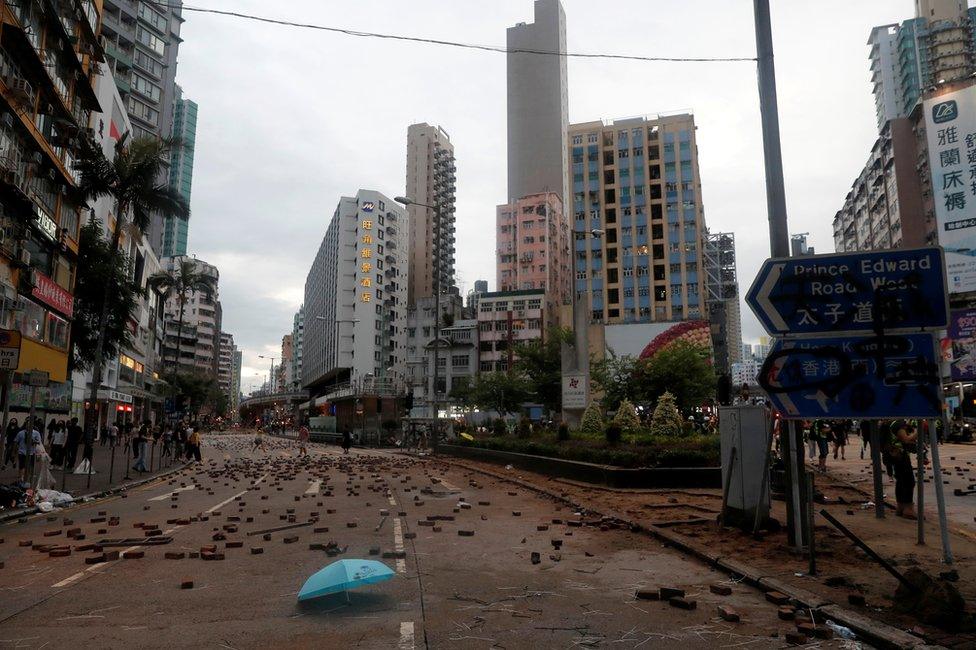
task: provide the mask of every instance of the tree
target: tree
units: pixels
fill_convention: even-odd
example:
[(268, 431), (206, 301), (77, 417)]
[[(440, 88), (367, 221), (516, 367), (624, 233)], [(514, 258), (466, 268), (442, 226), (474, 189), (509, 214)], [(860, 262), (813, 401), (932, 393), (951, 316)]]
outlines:
[(143, 292), (129, 277), (127, 256), (120, 254), (113, 259), (109, 250), (109, 244), (102, 236), (102, 227), (91, 218), (81, 229), (74, 297), (74, 315), (72, 327), (72, 353), (70, 357), (73, 369), (84, 370), (92, 367), (95, 361), (104, 288), (108, 286), (113, 297), (105, 323), (105, 337), (103, 343), (103, 354), (105, 358), (116, 358), (122, 348), (131, 344), (131, 332), (127, 324)]
[[(220, 389), (215, 377), (211, 374), (195, 369), (188, 372), (168, 372), (163, 376), (168, 385), (167, 395), (172, 397), (183, 396), (186, 400), (186, 408), (191, 412), (196, 412), (209, 405), (216, 414), (220, 414), (223, 393)], [(226, 410), (226, 406), (222, 407)]]
[(625, 399), (619, 405), (616, 413), (613, 419), (613, 423), (619, 426), (624, 433), (634, 433), (640, 429), (640, 421), (638, 417), (634, 406), (629, 400)]
[(615, 409), (623, 400), (641, 401), (642, 385), (637, 379), (637, 375), (644, 370), (645, 363), (630, 355), (618, 356), (611, 351), (609, 356), (592, 364), (590, 371), (591, 380), (603, 395), (601, 402), (605, 409)]
[[(124, 135), (116, 142), (113, 159), (108, 159), (100, 146), (91, 139), (82, 138), (80, 150), (74, 166), (79, 179), (76, 191), (79, 202), (84, 203), (106, 197), (113, 199), (115, 220), (108, 252), (108, 265), (113, 266), (120, 253), (122, 231), (141, 233), (148, 229), (153, 214), (189, 219), (189, 207), (184, 197), (164, 180), (164, 172), (171, 150), (178, 145), (174, 140), (151, 137), (137, 138), (130, 143), (128, 136)], [(97, 334), (93, 358), (90, 404), (96, 404), (104, 362), (107, 358), (106, 343), (112, 287), (106, 283), (103, 290), (96, 330)], [(95, 408), (86, 411), (86, 430), (90, 434), (94, 424)]]
[(716, 384), (716, 375), (709, 361), (709, 353), (706, 347), (679, 340), (656, 352), (647, 362), (645, 384), (648, 389), (648, 397), (653, 399), (666, 392), (671, 393), (680, 409), (687, 410), (701, 405), (714, 397)]
[(680, 436), (683, 432), (683, 421), (680, 413), (677, 407), (674, 396), (669, 392), (665, 391), (659, 398), (654, 412), (652, 418), (650, 428), (652, 435), (659, 436)]
[(174, 372), (178, 370), (182, 352), (182, 341), (185, 307), (190, 298), (197, 292), (205, 292), (208, 296), (213, 294), (215, 288), (213, 279), (202, 271), (194, 260), (184, 258), (180, 262), (178, 267), (171, 272), (163, 271), (153, 275), (148, 281), (148, 285), (164, 299), (175, 296), (179, 304), (178, 330), (176, 355), (172, 367)]
[(602, 433), (604, 430), (604, 423), (602, 414), (600, 408), (596, 402), (592, 402), (585, 410), (582, 416), (580, 430), (586, 433)]
[(503, 415), (517, 412), (522, 404), (530, 399), (532, 393), (530, 386), (524, 378), (512, 372), (497, 372), (482, 374), (473, 388), (472, 402), (484, 410), (493, 410)]
[(463, 408), (468, 408), (474, 405), (473, 400), (475, 392), (475, 387), (469, 377), (458, 377), (453, 379), (449, 399), (457, 406)]
[(516, 344), (514, 352), (517, 358), (514, 364), (515, 372), (525, 377), (528, 381), (537, 401), (543, 405), (550, 413), (561, 410), (562, 375), (561, 362), (561, 354), (562, 344), (572, 342), (572, 331), (567, 328), (550, 327), (543, 338)]

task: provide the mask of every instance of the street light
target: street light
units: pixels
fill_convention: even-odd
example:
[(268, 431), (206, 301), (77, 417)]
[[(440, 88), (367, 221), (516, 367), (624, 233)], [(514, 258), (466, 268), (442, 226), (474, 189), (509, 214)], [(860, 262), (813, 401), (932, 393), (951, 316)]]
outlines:
[(440, 325), (441, 321), (440, 306), (440, 295), (441, 291), (440, 280), (441, 273), (440, 254), (440, 232), (442, 217), (440, 207), (418, 202), (410, 198), (402, 196), (398, 196), (393, 199), (404, 206), (416, 205), (432, 210), (435, 216), (434, 229), (434, 296), (435, 300), (434, 357), (432, 407), (433, 405), (432, 436), (433, 445), (436, 450), (438, 439), (439, 420), (438, 403), (438, 386), (439, 372), (438, 368), (439, 354)]
[(274, 394), (274, 362), (282, 359), (279, 357), (274, 357), (270, 356), (258, 355), (258, 358), (265, 359), (269, 359), (271, 362), (269, 377), (269, 394)]

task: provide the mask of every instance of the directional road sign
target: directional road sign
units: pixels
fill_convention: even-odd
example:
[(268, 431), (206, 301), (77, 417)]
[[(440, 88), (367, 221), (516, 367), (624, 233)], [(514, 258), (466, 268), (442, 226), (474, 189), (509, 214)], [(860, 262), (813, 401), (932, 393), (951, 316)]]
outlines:
[(813, 338), (777, 340), (763, 366), (758, 381), (780, 413), (788, 419), (817, 419), (848, 418), (869, 419), (902, 417), (925, 418), (941, 416), (942, 397), (940, 374), (933, 334), (888, 334), (877, 336)]
[(775, 336), (790, 336), (903, 331), (944, 328), (948, 322), (948, 301), (946, 293), (943, 254), (940, 248), (930, 248), (822, 255), (766, 260), (747, 295), (747, 302), (768, 332)]
[(21, 332), (17, 330), (12, 330), (0, 329), (0, 370), (16, 370), (19, 364), (19, 357), (21, 346)]

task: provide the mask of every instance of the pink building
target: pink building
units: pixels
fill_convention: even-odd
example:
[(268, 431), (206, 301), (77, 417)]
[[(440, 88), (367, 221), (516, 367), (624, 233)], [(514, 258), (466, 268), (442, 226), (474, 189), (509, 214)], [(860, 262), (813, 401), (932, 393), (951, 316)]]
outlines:
[(545, 301), (548, 318), (554, 322), (558, 320), (560, 305), (568, 304), (571, 298), (572, 269), (569, 244), (571, 236), (568, 218), (564, 214), (562, 203), (558, 193), (544, 192), (523, 197), (510, 204), (498, 206), (496, 214), (497, 268), (496, 286), (499, 291), (541, 290), (545, 292)]

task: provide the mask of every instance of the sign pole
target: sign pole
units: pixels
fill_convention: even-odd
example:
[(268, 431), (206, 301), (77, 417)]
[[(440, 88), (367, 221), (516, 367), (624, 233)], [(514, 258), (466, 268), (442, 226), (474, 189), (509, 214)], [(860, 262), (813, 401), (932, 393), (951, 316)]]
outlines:
[[(917, 545), (925, 545), (924, 524), (924, 472), (925, 440), (920, 436), (916, 441), (916, 461), (917, 465), (916, 469), (917, 497), (918, 506), (917, 511)], [(935, 420), (927, 420), (930, 430), (934, 428), (935, 424)]]
[(874, 491), (875, 511), (876, 518), (881, 519), (885, 518), (885, 513), (884, 494), (882, 480), (881, 453), (881, 437), (878, 423), (875, 419), (869, 423), (870, 429), (870, 438), (872, 470)]
[(929, 441), (932, 460), (933, 481), (935, 489), (942, 545), (945, 563), (950, 565), (954, 563), (950, 545), (945, 503), (945, 498), (942, 477), (937, 435), (934, 427), (929, 427)]
[[(25, 427), (26, 445), (32, 445), (32, 434), (34, 429), (35, 407), (35, 403), (37, 390), (37, 386), (31, 386), (28, 421), (28, 426)], [(36, 450), (29, 450), (28, 459), (28, 483), (33, 483), (34, 471), (36, 463)]]
[(2, 430), (5, 432), (7, 428), (9, 420), (9, 410), (12, 391), (13, 377), (13, 369), (4, 370), (3, 395), (3, 405)]
[(804, 516), (801, 507), (799, 484), (799, 469), (797, 465), (797, 456), (796, 449), (798, 436), (794, 435), (799, 431), (800, 425), (794, 421), (785, 421), (786, 427), (786, 435), (781, 442), (781, 447), (785, 462), (786, 478), (790, 495), (787, 501), (787, 527), (793, 546), (797, 549), (802, 550), (803, 542), (801, 518)]

